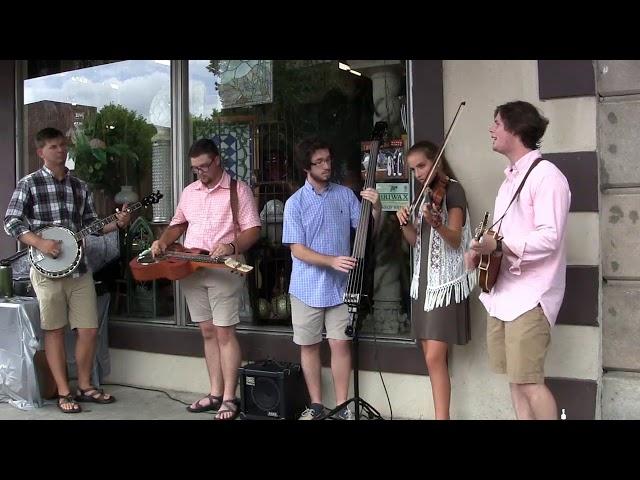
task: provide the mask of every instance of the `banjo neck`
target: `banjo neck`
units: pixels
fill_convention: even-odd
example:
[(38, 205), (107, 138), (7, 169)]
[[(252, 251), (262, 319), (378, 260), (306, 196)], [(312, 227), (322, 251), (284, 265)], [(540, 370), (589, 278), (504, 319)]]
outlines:
[[(76, 239), (80, 241), (86, 237), (100, 230), (112, 222), (117, 220), (117, 214), (113, 214), (103, 219), (95, 221), (87, 227), (81, 230), (75, 234)], [(142, 202), (136, 202), (122, 211), (125, 212), (130, 213), (144, 206)]]

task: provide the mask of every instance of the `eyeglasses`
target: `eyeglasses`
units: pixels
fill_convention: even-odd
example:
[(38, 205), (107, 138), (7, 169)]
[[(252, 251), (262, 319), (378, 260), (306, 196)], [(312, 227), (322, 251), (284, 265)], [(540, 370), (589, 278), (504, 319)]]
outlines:
[(318, 166), (324, 163), (331, 166), (332, 160), (331, 158), (326, 158), (314, 163), (315, 162), (311, 162), (309, 163), (313, 166)]
[(192, 165), (191, 170), (194, 174), (203, 173), (204, 173), (209, 169), (213, 162), (213, 158), (209, 164), (205, 166), (201, 166), (197, 167), (193, 166)]

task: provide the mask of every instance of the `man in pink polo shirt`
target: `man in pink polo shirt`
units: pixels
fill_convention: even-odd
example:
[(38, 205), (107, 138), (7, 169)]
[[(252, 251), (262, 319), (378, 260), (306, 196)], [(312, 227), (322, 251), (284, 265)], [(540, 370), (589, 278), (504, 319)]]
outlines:
[[(487, 344), (490, 366), (495, 373), (507, 373), (510, 384), (512, 401), (518, 419), (558, 419), (556, 401), (544, 382), (544, 363), (550, 342), (551, 331), (562, 303), (565, 289), (566, 260), (565, 230), (571, 199), (571, 193), (566, 178), (555, 165), (545, 160), (537, 161), (541, 156), (539, 149), (540, 140), (545, 133), (548, 122), (533, 105), (522, 101), (513, 101), (497, 107), (494, 113), (494, 125), (490, 128), (493, 150), (507, 157), (509, 164), (504, 172), (506, 177), (499, 189), (494, 208), (494, 221), (504, 217), (494, 228), (500, 235), (498, 240), (485, 234), (479, 242), (474, 240), (466, 256), (467, 265), (471, 268), (478, 265), (479, 256), (497, 252), (502, 255), (498, 279), (489, 293), (481, 293), (480, 298), (488, 312), (487, 329)], [(531, 170), (517, 198), (508, 206), (530, 168)]]
[[(193, 144), (189, 152), (192, 172), (198, 175), (198, 179), (183, 190), (176, 212), (169, 226), (151, 248), (154, 255), (163, 252), (185, 232), (184, 247), (208, 250), (212, 256), (238, 255), (246, 251), (259, 239), (261, 223), (251, 188), (241, 180), (236, 183), (237, 201), (237, 227), (235, 227), (231, 204), (233, 185), (229, 174), (223, 169), (218, 149), (212, 140), (200, 139)], [(189, 412), (217, 411), (216, 420), (232, 420), (239, 414), (239, 402), (236, 396), (237, 373), (241, 362), (241, 352), (234, 328), (239, 321), (239, 301), (244, 283), (242, 277), (224, 269), (201, 268), (181, 281), (192, 321), (198, 323), (203, 337), (206, 362), (211, 384), (211, 393), (186, 408)]]

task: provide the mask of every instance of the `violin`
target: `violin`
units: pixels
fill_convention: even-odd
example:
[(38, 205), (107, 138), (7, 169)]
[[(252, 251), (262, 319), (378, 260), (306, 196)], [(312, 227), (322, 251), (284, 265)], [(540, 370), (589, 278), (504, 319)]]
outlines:
[(440, 208), (442, 204), (444, 198), (446, 194), (447, 185), (449, 181), (449, 177), (441, 171), (436, 174), (436, 177), (429, 188), (427, 193), (429, 197), (431, 204), (436, 207)]

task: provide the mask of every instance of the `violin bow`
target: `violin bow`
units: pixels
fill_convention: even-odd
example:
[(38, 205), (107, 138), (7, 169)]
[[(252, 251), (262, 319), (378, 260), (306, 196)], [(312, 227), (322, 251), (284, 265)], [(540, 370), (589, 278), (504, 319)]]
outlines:
[(411, 218), (416, 208), (420, 203), (422, 198), (426, 192), (437, 170), (442, 155), (452, 133), (462, 109), (467, 104), (463, 100), (460, 104), (450, 126), (431, 170), (425, 182), (419, 195), (418, 195), (409, 209), (409, 218)]

